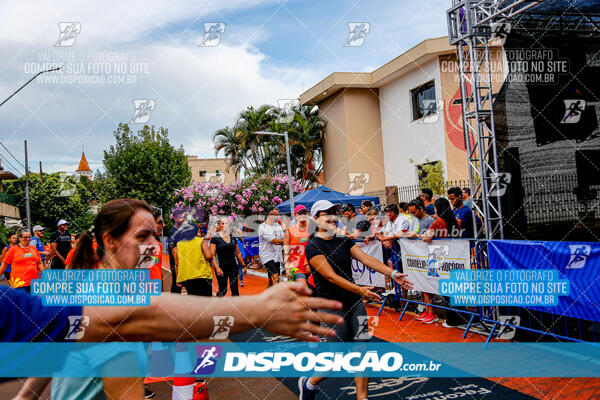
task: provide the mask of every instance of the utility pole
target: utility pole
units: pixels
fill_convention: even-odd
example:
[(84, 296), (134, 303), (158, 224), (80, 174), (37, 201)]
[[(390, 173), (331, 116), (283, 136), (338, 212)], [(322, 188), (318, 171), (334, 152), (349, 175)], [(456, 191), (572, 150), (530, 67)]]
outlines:
[(291, 170), (290, 155), (288, 135), (288, 132), (281, 133), (266, 131), (258, 131), (254, 134), (260, 135), (283, 136), (285, 140), (286, 155), (286, 159), (288, 179), (288, 184), (290, 207), (290, 213), (292, 220), (295, 218), (295, 209), (294, 196), (292, 182)]
[(42, 161), (39, 161), (39, 165), (40, 179), (40, 183), (43, 183), (43, 176), (42, 165)]
[(26, 182), (25, 191), (26, 214), (27, 224), (27, 228), (31, 233), (31, 218), (30, 209), (29, 186), (29, 176), (28, 159), (27, 144), (27, 140), (24, 141), (25, 163)]
[(290, 150), (288, 138), (288, 132), (284, 132), (286, 151), (287, 170), (288, 178), (288, 186), (290, 202), (290, 213), (293, 221), (295, 217), (295, 211), (294, 196), (292, 182), (291, 169), (290, 154)]

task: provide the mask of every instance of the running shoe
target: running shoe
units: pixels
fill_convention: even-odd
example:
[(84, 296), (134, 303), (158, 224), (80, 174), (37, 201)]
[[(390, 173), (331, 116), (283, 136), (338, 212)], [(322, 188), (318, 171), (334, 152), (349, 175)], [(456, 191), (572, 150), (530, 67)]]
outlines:
[(305, 385), (308, 381), (309, 377), (302, 377), (298, 379), (299, 396), (299, 400), (314, 400), (316, 395), (316, 389), (310, 389)]
[(155, 392), (145, 387), (144, 389), (145, 391), (144, 397), (147, 399), (153, 398), (155, 396)]
[(445, 322), (441, 325), (445, 328), (454, 328), (458, 326), (449, 325), (447, 322), (448, 321), (443, 321)]
[(429, 314), (425, 311), (421, 312), (421, 313), (417, 315), (416, 320), (421, 321), (425, 319), (428, 315)]
[(433, 313), (429, 313), (426, 318), (421, 321), (425, 324), (431, 324), (437, 321), (439, 321), (438, 320), (437, 316)]

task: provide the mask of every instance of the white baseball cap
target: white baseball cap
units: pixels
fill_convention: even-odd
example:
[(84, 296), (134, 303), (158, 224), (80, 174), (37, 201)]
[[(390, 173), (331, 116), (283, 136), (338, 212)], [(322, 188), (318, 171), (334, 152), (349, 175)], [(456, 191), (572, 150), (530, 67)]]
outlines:
[(64, 225), (64, 224), (68, 224), (68, 221), (67, 221), (63, 219), (62, 219), (58, 221), (57, 226)]
[(334, 204), (327, 200), (318, 200), (312, 205), (311, 210), (311, 216), (313, 217), (317, 215), (319, 211), (325, 211), (335, 207), (339, 208), (341, 206), (338, 204)]

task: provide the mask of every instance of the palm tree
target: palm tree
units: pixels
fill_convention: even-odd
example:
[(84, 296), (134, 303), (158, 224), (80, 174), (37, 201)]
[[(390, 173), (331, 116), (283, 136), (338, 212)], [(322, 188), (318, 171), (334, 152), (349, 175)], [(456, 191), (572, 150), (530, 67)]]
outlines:
[(289, 138), (292, 175), (307, 187), (314, 183), (322, 170), (322, 146), (325, 122), (319, 115), (316, 107), (294, 107), (289, 115), (279, 108), (268, 105), (263, 105), (257, 108), (250, 106), (240, 113), (236, 118), (234, 126), (218, 130), (213, 135), (216, 154), (222, 151), (230, 160), (228, 165), (243, 169), (250, 174), (260, 175), (265, 174), (287, 174), (285, 150), (285, 143), (280, 137), (256, 135), (256, 131), (288, 132)]
[(236, 171), (236, 180), (241, 168), (247, 169), (247, 166), (241, 152), (239, 140), (236, 137), (236, 133), (234, 129), (227, 127), (217, 130), (212, 137), (215, 149), (215, 155), (217, 156), (220, 151), (223, 151), (224, 156), (228, 159), (227, 166), (227, 173), (233, 167)]
[(294, 115), (293, 119), (289, 125), (290, 144), (296, 156), (294, 160), (298, 163), (295, 176), (302, 181), (306, 187), (317, 181), (318, 176), (322, 170), (322, 159), (323, 139), (326, 122), (318, 114), (318, 109), (314, 107), (301, 106), (294, 109)]
[(260, 169), (259, 166), (263, 164), (262, 159), (269, 156), (269, 138), (254, 134), (258, 131), (264, 131), (273, 120), (273, 116), (268, 111), (273, 107), (265, 104), (256, 109), (251, 106), (244, 110), (237, 116), (235, 126), (236, 132), (236, 136), (240, 143), (240, 148), (249, 161), (250, 171)]

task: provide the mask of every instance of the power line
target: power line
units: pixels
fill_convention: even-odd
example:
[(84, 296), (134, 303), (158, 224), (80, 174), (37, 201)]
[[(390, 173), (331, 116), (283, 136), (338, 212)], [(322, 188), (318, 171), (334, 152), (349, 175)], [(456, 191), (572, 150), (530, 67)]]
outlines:
[(21, 174), (22, 177), (23, 173), (22, 173), (12, 164), (11, 163), (7, 158), (0, 153), (0, 157), (5, 161), (7, 165), (11, 167), (11, 169), (15, 171), (15, 173), (17, 173)]
[(24, 169), (25, 167), (26, 166), (22, 164), (2, 142), (0, 142), (0, 145), (15, 159)]

